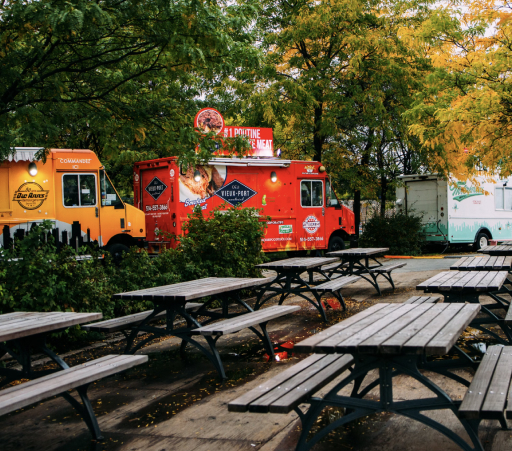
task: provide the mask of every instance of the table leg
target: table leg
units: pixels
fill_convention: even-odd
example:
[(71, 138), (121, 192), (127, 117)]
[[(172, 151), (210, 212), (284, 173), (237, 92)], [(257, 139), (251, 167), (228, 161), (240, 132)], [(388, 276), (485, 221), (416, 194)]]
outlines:
[[(310, 408), (307, 413), (301, 413), (303, 428), (296, 450), (301, 451), (308, 450), (327, 434), (336, 428), (362, 417), (379, 412), (390, 412), (402, 415), (416, 420), (440, 432), (453, 441), (465, 451), (483, 451), (477, 432), (479, 421), (470, 421), (459, 419), (472, 441), (472, 446), (467, 444), (460, 436), (442, 424), (423, 415), (421, 411), (450, 409), (456, 415), (461, 402), (452, 400), (444, 391), (420, 372), (418, 368), (418, 356), (375, 356), (357, 355), (352, 373), (346, 378), (341, 381), (322, 398), (312, 398)], [(393, 401), (393, 389), (394, 377), (402, 374), (407, 375), (414, 378), (433, 393), (436, 397), (404, 401)], [(310, 432), (321, 412), (327, 406), (337, 406), (347, 408), (347, 414), (319, 431), (307, 441)], [(360, 390), (362, 381), (372, 369), (379, 369), (379, 378)], [(376, 401), (362, 398), (375, 386), (380, 386), (380, 399)], [(350, 396), (342, 396), (337, 393), (351, 382), (355, 382), (355, 389)]]

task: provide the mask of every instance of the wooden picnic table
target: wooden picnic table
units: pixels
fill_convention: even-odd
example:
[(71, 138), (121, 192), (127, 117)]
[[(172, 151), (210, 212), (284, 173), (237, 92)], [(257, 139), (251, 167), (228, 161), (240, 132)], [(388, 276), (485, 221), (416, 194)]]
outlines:
[(102, 313), (50, 312), (13, 312), (0, 315), (0, 357), (8, 353), (22, 365), (22, 370), (9, 369), (0, 367), (0, 374), (3, 378), (0, 384), (2, 386), (15, 380), (24, 379), (32, 379), (46, 375), (56, 370), (50, 370), (32, 371), (31, 356), (37, 353), (42, 353), (48, 356), (62, 369), (66, 369), (70, 367), (57, 355), (46, 346), (46, 339), (48, 334), (63, 330), (72, 326), (97, 320), (102, 318)]
[[(216, 348), (216, 342), (219, 336), (205, 336), (209, 350), (193, 338), (199, 328), (203, 328), (214, 320), (237, 317), (254, 310), (240, 297), (240, 290), (257, 287), (267, 282), (265, 278), (251, 278), (211, 277), (192, 281), (116, 294), (113, 299), (134, 300), (148, 300), (154, 304), (153, 312), (136, 324), (127, 336), (127, 343), (125, 352), (133, 354), (144, 345), (158, 337), (169, 336), (175, 336), (182, 339), (181, 353), (187, 344), (191, 344), (203, 353), (213, 364), (221, 376), (225, 378), (223, 366)], [(163, 329), (149, 325), (155, 316), (165, 312), (166, 325)], [(201, 299), (210, 297), (203, 305), (196, 309), (191, 310), (184, 307), (188, 301)], [(263, 322), (261, 334), (251, 325), (247, 326), (262, 339), (267, 348), (270, 341)], [(133, 347), (133, 343), (140, 331), (150, 334)], [(230, 312), (230, 307), (233, 302), (243, 307), (243, 312)], [(212, 304), (220, 300), (221, 307), (220, 311), (212, 308)], [(174, 324), (178, 316), (185, 320), (186, 325)], [(273, 355), (273, 349), (267, 351)]]
[(485, 246), (478, 250), (478, 252), (491, 255), (494, 256), (512, 256), (512, 245), (492, 245), (488, 246)]
[[(469, 304), (390, 304), (380, 303), (294, 345), (294, 352), (325, 354), (353, 354), (354, 366), (351, 372), (321, 397), (310, 398), (311, 406), (305, 414), (297, 407), (303, 426), (297, 450), (308, 449), (335, 428), (373, 413), (385, 411), (400, 414), (416, 420), (441, 432), (465, 450), (482, 449), (478, 437), (467, 420), (459, 419), (470, 436), (475, 448), (468, 445), (462, 437), (431, 418), (423, 415), (423, 411), (451, 409), (456, 415), (461, 401), (452, 399), (445, 391), (419, 370), (423, 368), (440, 373), (468, 386), (469, 382), (447, 371), (447, 362), (456, 365), (459, 359), (451, 359), (427, 363), (425, 356), (441, 356), (447, 354), (455, 344), (458, 338), (479, 312), (481, 305)], [(417, 399), (399, 400), (393, 399), (393, 385), (397, 382), (395, 378), (404, 374), (413, 377), (432, 393), (434, 397), (424, 398), (420, 390)], [(344, 416), (323, 428), (307, 441), (310, 430), (317, 424), (317, 420), (325, 406), (338, 406), (348, 409)], [(314, 390), (316, 380), (307, 378), (307, 374), (301, 375), (300, 390)], [(369, 399), (365, 396), (375, 387), (380, 387), (380, 396)], [(354, 386), (350, 396), (340, 395), (340, 391), (353, 382)], [(284, 390), (283, 395), (283, 403), (287, 395)], [(258, 400), (252, 410), (256, 412)]]
[[(483, 317), (475, 319), (471, 326), (492, 336), (503, 344), (512, 344), (512, 330), (505, 321), (510, 305), (510, 301), (504, 298), (501, 294), (508, 294), (508, 288), (505, 292), (502, 289), (505, 281), (507, 281), (508, 271), (488, 271), (484, 270), (476, 271), (452, 271), (442, 272), (419, 284), (416, 288), (427, 293), (435, 293), (444, 294), (445, 302), (454, 303), (480, 303), (480, 295), (486, 295), (495, 302), (482, 305)], [(503, 340), (498, 334), (488, 327), (498, 325), (506, 336), (508, 340)]]
[(481, 270), (492, 271), (511, 271), (512, 265), (512, 256), (508, 257), (504, 256), (495, 256), (487, 255), (485, 256), (474, 256), (462, 257), (449, 267), (451, 270), (466, 271), (477, 271)]
[[(276, 276), (268, 281), (262, 288), (259, 294), (255, 308), (257, 310), (266, 302), (276, 296), (280, 296), (278, 304), (281, 305), (288, 296), (292, 295), (296, 295), (301, 297), (312, 303), (319, 311), (325, 321), (326, 319), (325, 312), (320, 303), (314, 302), (304, 294), (311, 293), (315, 284), (315, 273), (321, 276), (323, 281), (327, 281), (331, 280), (327, 273), (321, 267), (339, 261), (338, 257), (297, 257), (256, 265), (256, 267), (263, 269), (276, 271)], [(302, 273), (307, 273), (307, 280), (302, 277)], [(272, 292), (271, 296), (263, 296), (268, 294)]]
[(377, 279), (379, 275), (385, 277), (394, 289), (395, 287), (391, 275), (391, 271), (398, 268), (406, 265), (406, 263), (394, 263), (390, 265), (384, 265), (376, 259), (376, 256), (389, 250), (389, 248), (353, 248), (344, 250), (334, 251), (327, 254), (327, 255), (341, 258), (340, 264), (330, 270), (330, 276), (337, 274), (343, 276), (352, 275), (356, 275), (368, 281), (376, 290), (380, 296), (381, 292)]

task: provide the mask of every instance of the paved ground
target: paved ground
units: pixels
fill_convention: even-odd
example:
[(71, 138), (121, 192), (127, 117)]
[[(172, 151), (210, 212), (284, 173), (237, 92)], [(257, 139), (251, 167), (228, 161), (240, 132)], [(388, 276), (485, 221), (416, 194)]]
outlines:
[[(97, 444), (91, 442), (86, 428), (73, 409), (61, 398), (54, 398), (0, 418), (0, 446), (1, 450), (74, 450), (237, 451), (241, 450), (282, 451), (294, 450), (301, 427), (296, 414), (235, 414), (227, 411), (227, 403), (261, 382), (261, 378), (269, 378), (296, 362), (302, 355), (280, 362), (266, 363), (264, 355), (249, 331), (225, 338), (220, 347), (229, 380), (221, 384), (207, 359), (189, 349), (187, 361), (180, 360), (177, 350), (179, 343), (176, 339), (163, 340), (142, 350), (151, 357), (148, 365), (96, 383), (90, 388), (90, 397), (107, 441)], [(367, 418), (335, 431), (314, 447), (312, 451), (327, 451), (344, 449), (378, 451), (384, 450), (453, 451), (461, 449), (436, 431), (409, 419), (386, 413)], [(406, 260), (408, 266), (394, 277), (397, 287), (394, 293), (384, 284), (383, 297), (376, 296), (374, 289), (364, 281), (352, 285), (344, 292), (350, 312), (328, 311), (329, 323), (333, 324), (377, 302), (402, 302), (416, 293), (416, 284), (449, 267), (454, 259)], [(326, 327), (315, 310), (305, 301), (294, 298), (288, 302), (303, 306), (301, 311), (270, 324), (270, 336), (276, 342), (297, 341)], [(512, 432), (500, 430), (498, 422), (483, 422), (480, 428), (480, 435), (486, 451), (504, 451), (512, 448)], [(423, 396), (423, 389), (411, 379), (403, 377), (395, 394), (396, 399)], [(70, 358), (72, 364), (120, 350), (119, 344), (112, 343)], [(429, 415), (462, 434), (461, 426), (451, 413), (442, 411)], [(451, 396), (458, 397), (464, 393), (463, 387), (439, 376), (432, 376)], [(335, 409), (327, 409), (318, 424), (332, 422), (342, 414)]]

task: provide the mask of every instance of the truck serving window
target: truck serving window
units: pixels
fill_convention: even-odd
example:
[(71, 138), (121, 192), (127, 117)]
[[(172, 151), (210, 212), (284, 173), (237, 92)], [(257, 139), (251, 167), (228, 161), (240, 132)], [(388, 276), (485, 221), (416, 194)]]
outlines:
[(96, 199), (96, 174), (64, 174), (62, 179), (63, 189), (63, 205), (66, 207), (86, 207), (95, 206), (97, 202)]
[(100, 179), (101, 201), (101, 206), (113, 206), (121, 209), (125, 207), (114, 188), (105, 171), (100, 171)]
[(323, 182), (314, 180), (302, 180), (301, 183), (301, 207), (319, 207), (323, 206)]
[(512, 210), (512, 187), (495, 187), (495, 210)]

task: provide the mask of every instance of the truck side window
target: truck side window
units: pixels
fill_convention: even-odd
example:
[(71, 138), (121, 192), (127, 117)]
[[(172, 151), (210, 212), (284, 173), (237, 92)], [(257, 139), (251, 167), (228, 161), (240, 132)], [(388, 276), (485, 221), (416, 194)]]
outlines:
[(512, 210), (512, 187), (495, 187), (495, 210)]
[(308, 180), (302, 180), (301, 183), (301, 207), (314, 207), (323, 206), (323, 185), (322, 181)]
[(101, 171), (100, 174), (101, 206), (112, 206), (120, 208), (123, 208), (123, 203), (120, 199), (111, 182), (105, 172), (106, 171)]
[(67, 207), (81, 207), (96, 206), (96, 176), (93, 174), (65, 174), (63, 177), (63, 205)]
[(332, 189), (331, 184), (329, 179), (326, 179), (326, 206), (329, 207), (331, 206), (336, 207), (339, 205), (337, 198), (335, 194)]

